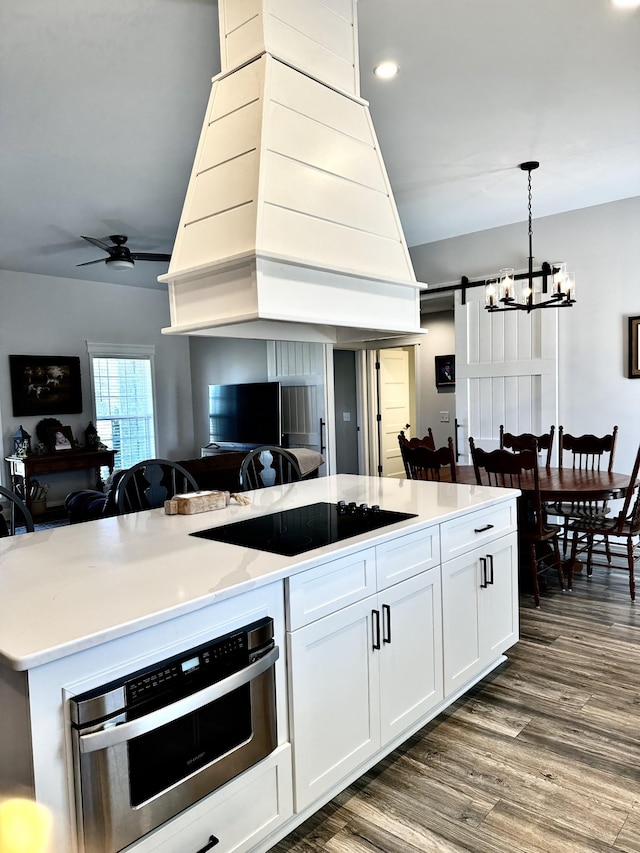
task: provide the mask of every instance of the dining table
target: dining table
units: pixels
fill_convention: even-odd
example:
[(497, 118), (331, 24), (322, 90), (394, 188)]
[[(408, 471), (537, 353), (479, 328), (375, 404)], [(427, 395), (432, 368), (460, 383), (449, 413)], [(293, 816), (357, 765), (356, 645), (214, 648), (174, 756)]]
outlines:
[[(629, 487), (630, 475), (600, 470), (580, 470), (568, 467), (564, 468), (552, 467), (539, 467), (538, 471), (541, 496), (542, 502), (597, 501), (602, 500), (624, 498)], [(456, 465), (457, 483), (472, 485), (477, 483), (473, 465)], [(534, 489), (533, 474), (522, 476), (521, 491), (525, 493)]]

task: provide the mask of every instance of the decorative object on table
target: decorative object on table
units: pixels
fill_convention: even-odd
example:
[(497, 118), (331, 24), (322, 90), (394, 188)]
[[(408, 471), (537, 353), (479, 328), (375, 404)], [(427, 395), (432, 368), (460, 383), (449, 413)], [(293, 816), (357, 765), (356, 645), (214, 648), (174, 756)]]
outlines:
[(31, 436), (25, 431), (21, 423), (13, 437), (13, 455), (18, 457), (23, 458), (31, 454)]
[(436, 387), (455, 387), (455, 355), (451, 355), (435, 356), (435, 375)]
[(78, 413), (82, 411), (82, 395), (79, 357), (51, 356), (9, 355), (13, 411), (14, 416)]
[(628, 344), (628, 378), (640, 378), (640, 315), (633, 317), (629, 317), (629, 322), (628, 333), (629, 337)]
[(72, 432), (69, 426), (60, 425), (58, 428), (49, 428), (49, 445), (52, 452), (74, 449), (75, 444)]
[[(534, 259), (532, 245), (532, 207), (531, 172), (540, 166), (539, 161), (527, 161), (518, 165), (521, 170), (528, 172), (528, 223), (529, 251), (527, 272), (518, 273), (512, 268), (501, 268), (499, 277), (473, 281), (463, 276), (460, 284), (450, 285), (430, 289), (430, 293), (461, 291), (461, 304), (466, 305), (466, 289), (478, 287), (485, 287), (485, 308), (491, 312), (519, 310), (529, 313), (535, 309), (553, 307), (569, 307), (575, 304), (575, 274), (567, 271), (565, 262), (543, 262), (539, 270), (534, 271), (533, 264)], [(536, 290), (536, 279), (543, 279), (540, 291)], [(518, 282), (522, 283), (518, 291)]]
[(170, 515), (182, 514), (187, 515), (225, 508), (232, 498), (241, 505), (247, 505), (251, 502), (246, 496), (235, 493), (230, 493), (226, 491), (211, 490), (174, 495), (172, 499), (166, 500), (164, 504), (165, 514)]
[(43, 447), (42, 453), (49, 453), (54, 452), (50, 446), (50, 430), (56, 430), (63, 426), (59, 420), (55, 418), (44, 418), (36, 424), (35, 430), (37, 438)]
[(96, 450), (100, 448), (101, 442), (96, 428), (91, 421), (90, 421), (84, 433), (84, 438), (85, 440), (84, 445), (87, 450)]

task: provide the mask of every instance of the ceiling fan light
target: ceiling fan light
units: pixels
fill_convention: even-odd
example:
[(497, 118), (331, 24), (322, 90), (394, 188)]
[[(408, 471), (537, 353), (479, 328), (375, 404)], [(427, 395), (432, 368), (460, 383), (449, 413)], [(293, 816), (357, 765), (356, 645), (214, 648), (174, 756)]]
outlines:
[(108, 267), (115, 269), (129, 269), (134, 268), (135, 264), (133, 260), (121, 258), (110, 258), (105, 260)]

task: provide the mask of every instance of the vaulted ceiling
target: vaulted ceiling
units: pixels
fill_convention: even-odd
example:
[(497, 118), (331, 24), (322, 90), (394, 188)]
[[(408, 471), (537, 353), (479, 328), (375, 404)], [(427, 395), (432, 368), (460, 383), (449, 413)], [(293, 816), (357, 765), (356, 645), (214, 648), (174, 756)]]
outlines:
[[(542, 167), (533, 175), (534, 218), (640, 194), (640, 11), (618, 11), (606, 0), (358, 0), (362, 96), (367, 98), (409, 246), (527, 219), (526, 176), (517, 167), (523, 160), (538, 159)], [(111, 281), (155, 287), (167, 264), (138, 262), (134, 270), (115, 271), (102, 264), (75, 266), (103, 255), (79, 237), (127, 234), (132, 251), (171, 252), (213, 74), (220, 71), (216, 0), (23, 0), (0, 7), (0, 268), (97, 281)], [(401, 66), (398, 77), (385, 83), (371, 75), (375, 63), (392, 58)]]

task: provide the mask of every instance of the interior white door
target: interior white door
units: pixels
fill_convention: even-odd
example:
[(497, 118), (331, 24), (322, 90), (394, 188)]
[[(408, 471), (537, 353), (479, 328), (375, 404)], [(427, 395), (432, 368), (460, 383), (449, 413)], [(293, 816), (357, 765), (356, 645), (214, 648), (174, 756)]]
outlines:
[(382, 469), (382, 476), (400, 478), (406, 476), (397, 438), (399, 433), (411, 420), (411, 390), (410, 351), (404, 348), (389, 348), (378, 351), (379, 428), (380, 462)]
[(473, 437), (477, 446), (490, 450), (499, 446), (499, 424), (512, 433), (531, 432), (538, 434), (548, 431), (550, 426), (558, 423), (558, 315), (555, 309), (535, 310), (529, 314), (523, 311), (489, 312), (484, 309), (484, 288), (478, 287), (466, 292), (466, 305), (462, 305), (460, 292), (455, 295), (456, 400), (458, 462), (470, 465), (469, 436)]

